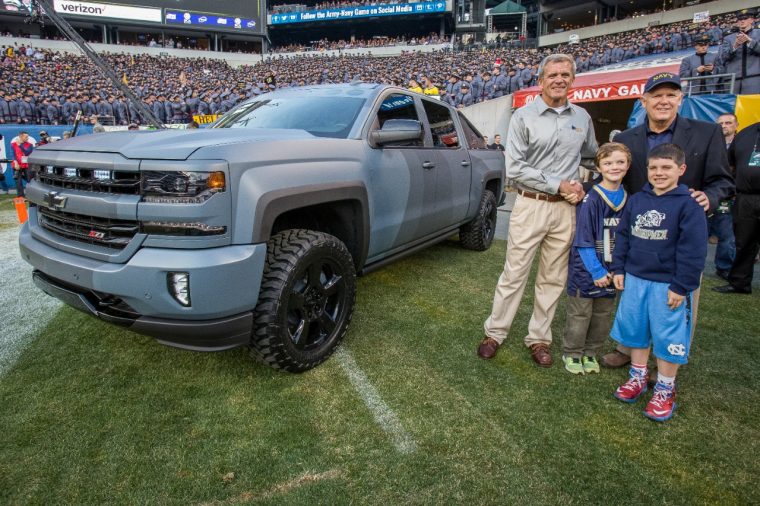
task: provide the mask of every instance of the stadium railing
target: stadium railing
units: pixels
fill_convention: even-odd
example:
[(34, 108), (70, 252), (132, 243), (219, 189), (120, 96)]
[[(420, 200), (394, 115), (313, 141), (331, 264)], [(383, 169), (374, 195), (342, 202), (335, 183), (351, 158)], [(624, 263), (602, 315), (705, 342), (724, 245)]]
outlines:
[[(106, 52), (116, 54), (146, 54), (154, 56), (170, 56), (182, 58), (206, 58), (226, 61), (232, 66), (251, 65), (272, 57), (304, 55), (328, 55), (332, 56), (345, 55), (358, 55), (370, 53), (376, 56), (396, 56), (404, 52), (428, 52), (445, 50), (451, 48), (451, 43), (424, 45), (401, 45), (365, 48), (287, 53), (268, 53), (263, 55), (259, 54), (204, 51), (185, 49), (153, 48), (142, 46), (121, 45), (92, 43), (91, 47), (98, 52)], [(7, 37), (0, 37), (0, 46), (6, 46), (21, 45), (73, 54), (81, 54), (79, 50), (74, 43), (66, 41)]]
[(710, 94), (733, 94), (735, 83), (735, 73), (728, 73), (726, 74), (719, 74), (708, 76), (699, 76), (687, 78), (681, 78), (682, 87), (688, 96)]

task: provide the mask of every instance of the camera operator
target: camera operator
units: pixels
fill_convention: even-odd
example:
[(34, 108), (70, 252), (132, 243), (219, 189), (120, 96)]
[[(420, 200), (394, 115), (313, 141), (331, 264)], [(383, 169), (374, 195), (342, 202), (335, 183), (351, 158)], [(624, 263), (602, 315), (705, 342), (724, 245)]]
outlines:
[(755, 28), (756, 8), (740, 10), (737, 15), (736, 30), (725, 36), (720, 51), (720, 58), (726, 73), (734, 73), (736, 81), (734, 90), (734, 94), (760, 94), (760, 29)]

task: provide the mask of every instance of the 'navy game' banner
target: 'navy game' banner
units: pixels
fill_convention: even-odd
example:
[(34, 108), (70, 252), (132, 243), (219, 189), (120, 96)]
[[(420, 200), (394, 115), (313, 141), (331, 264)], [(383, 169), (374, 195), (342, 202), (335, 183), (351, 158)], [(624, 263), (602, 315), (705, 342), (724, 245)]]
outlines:
[(422, 2), (410, 4), (388, 4), (318, 10), (276, 14), (271, 15), (270, 25), (318, 21), (341, 20), (368, 17), (401, 15), (428, 14), (445, 12), (446, 8), (445, 0), (434, 2)]
[(254, 30), (258, 29), (257, 22), (252, 19), (245, 19), (237, 17), (214, 14), (195, 12), (166, 10), (164, 18), (167, 24), (181, 24), (195, 26), (211, 26), (219, 28), (239, 29)]

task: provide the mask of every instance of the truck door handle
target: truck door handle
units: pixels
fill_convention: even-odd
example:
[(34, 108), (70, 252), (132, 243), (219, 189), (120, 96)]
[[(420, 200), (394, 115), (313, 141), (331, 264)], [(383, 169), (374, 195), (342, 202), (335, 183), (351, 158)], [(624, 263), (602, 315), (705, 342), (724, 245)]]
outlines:
[(424, 163), (423, 161), (422, 167), (425, 169), (431, 169), (435, 167), (435, 164), (429, 161), (425, 161)]
[(461, 162), (461, 166), (466, 167), (470, 166), (470, 162), (465, 160), (464, 160)]

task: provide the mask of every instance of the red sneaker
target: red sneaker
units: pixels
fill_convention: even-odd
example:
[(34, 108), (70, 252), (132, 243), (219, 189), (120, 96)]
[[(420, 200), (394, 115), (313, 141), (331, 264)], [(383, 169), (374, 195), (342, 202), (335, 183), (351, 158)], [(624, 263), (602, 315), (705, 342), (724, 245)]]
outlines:
[(640, 377), (631, 373), (631, 374), (627, 382), (622, 385), (614, 392), (614, 396), (621, 401), (628, 403), (633, 403), (648, 389), (647, 384), (647, 375), (645, 374)]
[(675, 389), (659, 383), (655, 385), (652, 397), (644, 410), (644, 415), (648, 418), (655, 421), (662, 422), (669, 420), (673, 415), (676, 408), (675, 397)]

